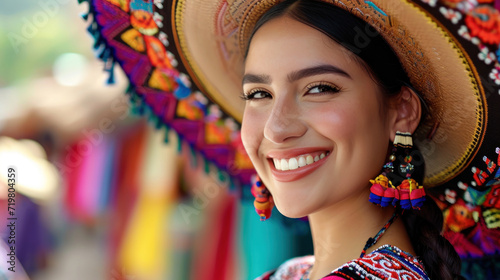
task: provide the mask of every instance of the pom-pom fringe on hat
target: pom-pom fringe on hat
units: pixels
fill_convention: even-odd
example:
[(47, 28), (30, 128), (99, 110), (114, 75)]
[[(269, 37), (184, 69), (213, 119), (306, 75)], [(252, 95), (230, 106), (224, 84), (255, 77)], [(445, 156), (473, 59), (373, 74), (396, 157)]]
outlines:
[[(83, 17), (93, 16), (89, 31), (96, 38), (95, 47), (106, 64), (106, 68), (112, 75), (114, 62), (118, 62), (129, 78), (131, 99), (138, 109), (149, 113), (160, 126), (171, 128), (196, 151), (202, 154), (209, 164), (213, 164), (233, 178), (235, 184), (250, 185), (250, 179), (254, 171), (241, 143), (239, 128), (245, 102), (239, 99), (243, 69), (243, 55), (252, 29), (259, 17), (280, 0), (88, 0), (90, 13)], [(414, 136), (426, 162), (425, 187), (441, 186), (432, 190), (446, 208), (460, 201), (489, 212), (485, 225), (491, 229), (500, 227), (500, 109), (500, 64), (499, 60), (500, 26), (500, 15), (493, 0), (323, 0), (351, 12), (368, 23), (383, 35), (398, 56), (409, 76), (413, 86), (422, 96), (429, 108), (429, 115)]]

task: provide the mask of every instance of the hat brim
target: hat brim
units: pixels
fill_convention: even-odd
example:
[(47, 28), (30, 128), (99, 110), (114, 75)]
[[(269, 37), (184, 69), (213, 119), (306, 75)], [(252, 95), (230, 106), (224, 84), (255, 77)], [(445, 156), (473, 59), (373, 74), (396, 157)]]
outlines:
[[(484, 103), (485, 94), (478, 71), (453, 32), (448, 29), (423, 7), (411, 2), (395, 0), (373, 1), (328, 1), (358, 16), (377, 29), (385, 38), (397, 54), (409, 76), (413, 85), (422, 96), (428, 105), (430, 113), (428, 118), (415, 134), (416, 141), (422, 151), (426, 161), (426, 171), (424, 183), (427, 187), (436, 186), (449, 180), (465, 168), (474, 156), (478, 146), (484, 136), (487, 119), (487, 108)], [(244, 107), (244, 103), (239, 97), (243, 72), (243, 55), (249, 36), (258, 18), (278, 1), (230, 1), (177, 0), (174, 19), (180, 50), (195, 79), (202, 85), (205, 92), (230, 115), (241, 122)]]

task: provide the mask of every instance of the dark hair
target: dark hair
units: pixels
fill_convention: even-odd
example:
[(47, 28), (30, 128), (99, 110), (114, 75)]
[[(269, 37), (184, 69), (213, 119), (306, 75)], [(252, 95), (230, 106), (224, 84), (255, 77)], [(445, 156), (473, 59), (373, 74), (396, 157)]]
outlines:
[(426, 271), (431, 279), (466, 279), (460, 275), (461, 269), (461, 261), (459, 256), (449, 241), (443, 237), (440, 233), (443, 223), (443, 216), (441, 211), (432, 198), (427, 196), (424, 204), (420, 210), (413, 210), (405, 211), (402, 216), (406, 229), (412, 242), (412, 246), (424, 265)]
[(248, 44), (249, 44), (256, 31), (264, 24), (273, 19), (283, 16), (287, 16), (305, 24), (323, 33), (356, 55), (359, 60), (367, 69), (385, 93), (390, 95), (399, 93), (403, 85), (410, 85), (410, 81), (399, 60), (387, 43), (373, 27), (367, 23), (345, 11), (330, 4), (320, 1), (303, 1), (292, 0), (290, 1), (284, 1), (274, 6), (258, 20), (251, 34)]
[[(368, 71), (384, 93), (391, 96), (398, 94), (403, 86), (412, 87), (408, 76), (395, 53), (381, 35), (370, 25), (357, 17), (342, 9), (322, 1), (316, 0), (291, 0), (282, 2), (274, 6), (260, 18), (256, 24), (250, 37), (249, 44), (256, 31), (266, 23), (273, 19), (283, 16), (287, 16), (318, 30), (353, 53), (355, 57)], [(443, 223), (442, 212), (431, 198), (427, 197), (426, 201), (420, 211), (408, 210), (401, 215), (415, 252), (423, 262), (427, 275), (432, 279), (465, 279), (460, 275), (461, 261), (453, 247), (440, 233)], [(424, 172), (418, 175), (417, 181), (421, 181)], [(422, 101), (424, 114), (426, 108)]]

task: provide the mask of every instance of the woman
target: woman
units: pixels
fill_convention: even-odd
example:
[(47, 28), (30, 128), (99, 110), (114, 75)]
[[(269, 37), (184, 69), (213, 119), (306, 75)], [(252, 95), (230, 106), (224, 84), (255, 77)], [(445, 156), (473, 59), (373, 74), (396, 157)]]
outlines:
[[(262, 181), (269, 191), (279, 211), (286, 216), (296, 218), (308, 216), (315, 246), (314, 258), (300, 258), (289, 261), (277, 270), (271, 279), (317, 279), (330, 274), (341, 278), (345, 275), (359, 279), (366, 279), (369, 274), (384, 278), (393, 273), (401, 277), (408, 275), (415, 279), (459, 279), (460, 260), (450, 244), (439, 233), (440, 227), (436, 227), (413, 210), (406, 210), (402, 219), (395, 220), (377, 242), (363, 249), (363, 245), (392, 219), (394, 212), (402, 212), (401, 207), (381, 207), (367, 202), (371, 192), (369, 181), (377, 176), (385, 162), (389, 161), (392, 144), (398, 131), (414, 133), (422, 117), (423, 106), (417, 94), (409, 85), (409, 80), (394, 53), (381, 37), (373, 31), (367, 45), (355, 55), (352, 47), (357, 30), (365, 30), (366, 23), (341, 9), (321, 1), (299, 1), (284, 1), (269, 10), (256, 24), (245, 61), (245, 73), (243, 77), (243, 97), (246, 103), (242, 125), (242, 141)], [(440, 216), (440, 211), (429, 199), (421, 211), (433, 212), (433, 216)], [(365, 268), (369, 263), (376, 271)], [(361, 249), (366, 255), (360, 259)], [(399, 271), (390, 266), (401, 266)], [(422, 169), (424, 164), (414, 167)]]
[[(131, 79), (133, 101), (158, 116), (158, 120), (174, 129), (206, 158), (245, 184), (256, 170), (260, 177), (252, 188), (257, 212), (262, 219), (269, 218), (273, 205), (288, 217), (308, 216), (314, 240), (314, 256), (292, 259), (260, 279), (460, 279), (460, 262), (452, 247), (440, 234), (443, 218), (433, 200), (425, 195), (431, 187), (442, 186), (439, 199), (440, 207), (449, 209), (457, 201), (462, 200), (447, 221), (445, 229), (454, 228), (450, 240), (485, 241), (488, 252), (494, 253), (498, 245), (488, 235), (470, 237), (472, 233), (486, 233), (485, 227), (498, 228), (495, 211), (482, 212), (476, 209), (497, 210), (498, 192), (491, 191), (500, 183), (500, 135), (497, 130), (500, 111), (491, 107), (499, 104), (500, 64), (495, 54), (500, 42), (500, 16), (492, 1), (378, 0), (367, 1), (351, 0), (183, 0), (169, 1), (126, 0), (91, 0), (90, 10), (95, 19), (90, 28), (104, 61), (117, 60)], [(466, 203), (474, 204), (476, 216), (466, 212)], [(461, 251), (465, 257), (469, 249), (480, 256), (470, 243)], [(252, 163), (242, 154), (241, 141)], [(239, 102), (237, 93), (242, 91), (245, 102)], [(241, 140), (236, 122), (242, 121)], [(483, 227), (470, 228), (475, 222)]]

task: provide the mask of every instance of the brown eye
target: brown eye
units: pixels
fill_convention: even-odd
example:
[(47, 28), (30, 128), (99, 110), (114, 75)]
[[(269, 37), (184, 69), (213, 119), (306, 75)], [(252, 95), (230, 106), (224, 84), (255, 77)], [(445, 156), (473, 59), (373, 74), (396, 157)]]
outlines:
[(312, 94), (319, 94), (332, 93), (336, 93), (340, 91), (341, 90), (337, 87), (329, 84), (317, 84), (309, 86), (308, 85), (308, 89), (307, 93)]
[(245, 100), (255, 100), (267, 98), (270, 98), (271, 96), (268, 92), (260, 90), (253, 90), (246, 94), (243, 94), (242, 97)]
[(260, 99), (265, 98), (269, 96), (269, 94), (265, 92), (259, 91), (260, 92), (256, 92), (251, 94), (253, 100), (254, 99)]

